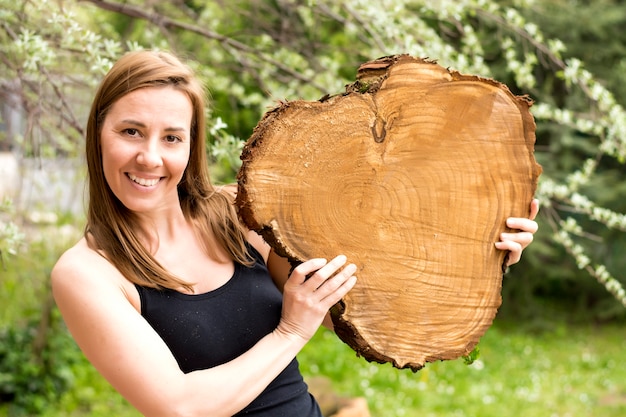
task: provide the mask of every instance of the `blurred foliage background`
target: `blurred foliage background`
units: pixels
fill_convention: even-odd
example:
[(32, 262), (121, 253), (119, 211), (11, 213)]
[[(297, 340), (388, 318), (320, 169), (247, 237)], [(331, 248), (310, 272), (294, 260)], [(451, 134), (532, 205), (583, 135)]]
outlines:
[[(128, 49), (149, 48), (170, 49), (188, 60), (207, 85), (211, 106), (207, 109), (213, 179), (219, 183), (233, 182), (239, 165), (238, 153), (264, 112), (281, 100), (316, 100), (327, 94), (338, 94), (353, 80), (359, 64), (381, 56), (403, 53), (434, 59), (446, 67), (499, 80), (517, 94), (527, 94), (536, 102), (532, 109), (537, 122), (536, 156), (544, 170), (537, 194), (542, 206), (535, 243), (525, 251), (522, 261), (505, 275), (499, 321), (508, 329), (512, 323), (529, 335), (567, 325), (622, 325), (626, 316), (626, 256), (626, 171), (624, 166), (626, 155), (626, 2), (622, 0), (383, 0), (376, 2), (356, 0), (174, 0), (170, 1), (106, 0), (0, 0), (0, 159), (0, 199), (0, 280), (2, 313), (0, 325), (0, 400), (9, 414), (41, 414), (67, 390), (87, 404), (107, 388), (102, 381), (86, 387), (94, 377), (67, 335), (50, 296), (46, 278), (57, 256), (82, 234), (84, 175), (81, 161), (85, 120), (96, 85), (115, 59)], [(318, 343), (331, 343), (333, 354), (340, 355), (341, 348), (321, 336)], [(92, 405), (84, 415), (97, 415)]]

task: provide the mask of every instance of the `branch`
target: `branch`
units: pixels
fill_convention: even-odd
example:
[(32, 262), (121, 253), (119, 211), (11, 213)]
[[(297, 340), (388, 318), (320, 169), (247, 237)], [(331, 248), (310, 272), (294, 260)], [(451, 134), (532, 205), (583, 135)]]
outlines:
[(263, 53), (247, 45), (226, 36), (198, 26), (178, 21), (156, 13), (151, 13), (133, 5), (115, 3), (104, 0), (83, 0), (105, 10), (111, 11), (147, 21), (163, 28), (176, 28), (197, 34), (208, 39), (216, 40), (226, 48), (231, 49), (255, 56), (262, 61), (267, 63), (290, 75), (292, 77), (323, 92), (327, 92), (325, 88), (279, 61), (274, 59)]
[[(42, 65), (38, 63), (38, 69), (45, 77), (47, 83), (51, 86), (54, 93), (60, 102), (61, 107), (57, 113), (62, 120), (63, 120), (81, 136), (85, 133), (80, 122), (78, 122), (72, 110), (59, 87), (54, 81), (48, 70)], [(22, 85), (27, 87), (41, 100), (44, 96), (41, 90), (40, 85), (23, 75), (21, 69), (15, 66), (13, 62), (3, 54), (0, 54), (0, 59), (7, 67), (16, 72), (17, 77)], [(0, 22), (0, 26), (14, 42), (18, 39), (18, 35), (14, 32), (8, 24), (4, 22)], [(27, 101), (25, 95), (21, 94), (23, 102)]]
[(501, 16), (495, 15), (480, 9), (475, 9), (476, 13), (489, 20), (496, 22), (499, 26), (507, 28), (511, 30), (519, 36), (527, 41), (536, 49), (545, 55), (560, 69), (566, 69), (566, 63), (552, 53), (547, 46), (542, 43), (538, 42), (529, 34), (524, 30), (516, 26), (512, 25)]
[(80, 122), (78, 122), (71, 108), (67, 102), (64, 95), (56, 84), (52, 79), (47, 69), (39, 64), (39, 69), (45, 76), (49, 84), (60, 101), (61, 106), (60, 110), (65, 109), (65, 111), (59, 111), (60, 116), (64, 120), (82, 137), (84, 134), (84, 130)]
[[(480, 9), (475, 9), (477, 14), (493, 21), (497, 24), (502, 27), (508, 28), (520, 37), (525, 40), (550, 61), (559, 69), (564, 70), (567, 68), (567, 64), (553, 53), (546, 45), (536, 40), (526, 31), (522, 28), (513, 25), (508, 22), (501, 16), (497, 16)], [(582, 82), (577, 82), (580, 89), (584, 92), (587, 97), (592, 98), (591, 90)]]
[[(347, 4), (341, 5), (346, 11), (363, 29), (367, 33), (371, 36), (371, 38), (380, 51), (383, 52), (387, 50), (386, 46), (382, 40), (371, 28), (357, 12)], [(324, 3), (320, 2), (318, 5), (319, 9), (328, 16), (345, 26), (349, 24), (349, 20), (335, 13)], [(365, 44), (369, 44), (368, 39), (360, 32), (356, 34), (360, 40)]]

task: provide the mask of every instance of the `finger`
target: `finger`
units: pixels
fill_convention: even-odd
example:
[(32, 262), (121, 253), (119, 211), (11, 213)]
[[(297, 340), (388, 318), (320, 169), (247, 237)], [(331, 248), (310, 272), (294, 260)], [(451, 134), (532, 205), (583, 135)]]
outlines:
[(349, 264), (340, 271), (333, 276), (324, 281), (316, 290), (320, 297), (320, 299), (324, 299), (328, 295), (334, 292), (353, 276), (357, 269), (356, 265), (352, 264)]
[(323, 267), (327, 264), (327, 260), (322, 258), (313, 258), (302, 263), (295, 268), (292, 273), (286, 284), (299, 285), (303, 284), (307, 280), (307, 276)]
[(322, 267), (317, 270), (312, 276), (310, 276), (304, 285), (310, 287), (313, 291), (318, 289), (323, 283), (337, 272), (347, 262), (347, 258), (343, 255), (339, 255), (326, 264)]
[(524, 218), (517, 218), (511, 217), (506, 220), (506, 224), (509, 228), (514, 229), (520, 230), (524, 232), (535, 233), (538, 229), (538, 224), (533, 220), (528, 219)]
[(329, 309), (338, 302), (353, 288), (357, 281), (357, 277), (351, 274), (347, 279), (343, 280), (339, 286), (332, 292), (322, 299), (321, 302), (324, 303), (326, 311)]
[(523, 248), (521, 244), (517, 242), (509, 240), (505, 240), (507, 241), (502, 241), (495, 244), (497, 249), (509, 251), (507, 259), (507, 266), (517, 263), (521, 259), (521, 255), (523, 250)]
[(339, 270), (342, 266), (346, 264), (348, 258), (344, 255), (338, 255), (323, 267), (318, 272), (320, 276), (325, 276), (326, 279), (331, 276)]
[(539, 200), (537, 199), (533, 199), (531, 202), (529, 219), (534, 221), (539, 211)]
[(520, 244), (524, 248), (528, 246), (533, 241), (534, 237), (532, 233), (526, 232), (520, 232), (518, 233), (502, 233), (500, 237), (501, 237), (501, 242), (511, 241)]

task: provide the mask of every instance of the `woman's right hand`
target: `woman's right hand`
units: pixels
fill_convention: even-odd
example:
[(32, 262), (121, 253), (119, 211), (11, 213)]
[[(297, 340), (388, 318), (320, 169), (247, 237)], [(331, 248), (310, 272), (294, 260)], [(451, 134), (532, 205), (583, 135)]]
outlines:
[(339, 301), (352, 289), (356, 282), (355, 274), (357, 267), (353, 264), (346, 265), (347, 258), (341, 254), (329, 262), (320, 258), (311, 259), (297, 266), (284, 285), (282, 317), (277, 330), (289, 336), (296, 336), (308, 341), (316, 332), (330, 308)]

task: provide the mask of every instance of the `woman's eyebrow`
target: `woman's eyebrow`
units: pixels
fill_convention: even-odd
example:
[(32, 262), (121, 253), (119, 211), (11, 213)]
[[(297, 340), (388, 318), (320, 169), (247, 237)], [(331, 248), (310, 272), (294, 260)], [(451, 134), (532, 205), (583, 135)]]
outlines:
[(145, 127), (147, 126), (143, 123), (135, 120), (129, 119), (125, 119), (120, 122), (124, 123), (129, 124), (141, 127)]
[[(123, 122), (122, 123), (128, 124), (144, 128), (147, 126), (145, 124), (139, 121), (134, 120), (130, 119), (125, 119), (121, 121)], [(171, 126), (173, 127), (168, 127), (163, 130), (165, 131), (172, 132), (185, 131), (189, 130), (183, 127)]]

